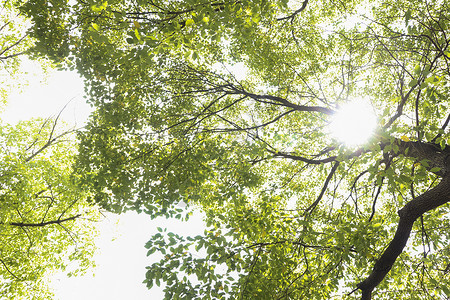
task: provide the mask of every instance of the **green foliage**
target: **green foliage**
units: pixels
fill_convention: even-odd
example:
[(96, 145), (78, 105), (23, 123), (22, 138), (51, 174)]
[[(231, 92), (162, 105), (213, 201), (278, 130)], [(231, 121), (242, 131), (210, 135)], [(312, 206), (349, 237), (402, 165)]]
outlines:
[(2, 299), (52, 299), (52, 294), (47, 285), (48, 276), (57, 271), (63, 271), (69, 263), (73, 264), (71, 274), (75, 275), (92, 265), (91, 259), (94, 248), (92, 239), (95, 232), (92, 220), (98, 217), (95, 208), (86, 203), (88, 194), (77, 186), (76, 179), (72, 177), (71, 165), (76, 152), (73, 141), (73, 136), (70, 132), (62, 133), (52, 120), (33, 120), (26, 122), (20, 122), (16, 126), (4, 125), (0, 127), (0, 142), (2, 150), (0, 157), (0, 246), (0, 293)]
[[(18, 92), (27, 84), (26, 73), (21, 67), (23, 64), (23, 58), (28, 51), (33, 45), (33, 40), (27, 34), (27, 30), (30, 24), (19, 11), (15, 6), (17, 1), (9, 0), (3, 2), (0, 9), (0, 95), (0, 107), (4, 107), (8, 97), (13, 91)], [(45, 65), (42, 59), (40, 59), (41, 62)]]
[[(97, 108), (85, 130), (79, 134), (80, 150), (75, 167), (83, 188), (93, 193), (94, 201), (113, 212), (131, 210), (144, 211), (154, 217), (188, 218), (188, 213), (177, 205), (180, 201), (204, 211), (207, 227), (203, 236), (186, 238), (173, 233), (158, 232), (148, 243), (149, 255), (163, 254), (162, 260), (149, 267), (145, 282), (149, 288), (165, 283), (166, 299), (282, 299), (354, 299), (359, 283), (371, 273), (374, 264), (392, 240), (399, 220), (398, 211), (412, 199), (433, 189), (450, 168), (444, 157), (448, 152), (449, 134), (445, 124), (449, 113), (448, 33), (449, 7), (445, 1), (340, 1), (260, 1), (256, 0), (209, 2), (192, 0), (178, 1), (115, 1), (51, 2), (55, 8), (37, 3), (24, 5), (22, 9), (33, 19), (33, 36), (48, 46), (35, 49), (57, 60), (63, 66), (77, 69), (86, 79), (88, 100)], [(443, 297), (447, 292), (448, 280), (448, 204), (425, 214), (415, 223), (408, 246), (372, 296), (378, 299), (426, 299)], [(357, 98), (369, 98), (378, 115), (379, 127), (368, 144), (355, 148), (348, 147), (330, 137), (327, 128), (332, 114), (344, 103)]]
[[(48, 280), (54, 272), (63, 271), (70, 264), (69, 275), (76, 275), (92, 265), (91, 258), (94, 250), (93, 239), (95, 232), (92, 221), (98, 217), (94, 207), (86, 202), (89, 193), (83, 190), (76, 184), (77, 178), (73, 176), (72, 165), (76, 151), (73, 132), (62, 133), (55, 119), (20, 122), (16, 125), (0, 124), (0, 264), (0, 299), (53, 299), (52, 293), (48, 287)], [(12, 92), (19, 92), (27, 84), (30, 62), (24, 59), (32, 47), (40, 45), (26, 32), (32, 23), (18, 10), (19, 1), (8, 0), (2, 2), (0, 10), (0, 100), (3, 108)], [(44, 74), (49, 64), (47, 60), (37, 57)]]

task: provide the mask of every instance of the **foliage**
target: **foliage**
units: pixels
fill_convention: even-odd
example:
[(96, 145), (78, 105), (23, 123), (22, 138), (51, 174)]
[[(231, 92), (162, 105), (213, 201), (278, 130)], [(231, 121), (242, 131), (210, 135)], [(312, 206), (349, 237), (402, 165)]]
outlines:
[(71, 165), (75, 154), (72, 133), (60, 131), (56, 126), (56, 121), (39, 119), (19, 123), (15, 126), (3, 124), (0, 128), (0, 133), (2, 152), (0, 158), (0, 196), (1, 202), (0, 235), (0, 291), (2, 299), (51, 299), (52, 292), (48, 290), (46, 278), (55, 271), (64, 270), (72, 261), (72, 276), (92, 265), (91, 257), (94, 249), (92, 238), (95, 232), (92, 221), (97, 218), (95, 208), (85, 202), (88, 194), (79, 188), (72, 177)]
[[(15, 92), (20, 92), (23, 87), (28, 84), (28, 74), (31, 70), (26, 70), (24, 66), (28, 63), (26, 55), (30, 48), (34, 46), (34, 42), (27, 32), (28, 29), (31, 24), (20, 12), (16, 6), (18, 1), (9, 0), (1, 2), (0, 11), (0, 101), (2, 109), (7, 102), (8, 96)], [(35, 57), (35, 59), (43, 70), (43, 74), (49, 67), (49, 61), (41, 58)]]
[(11, 78), (9, 74), (13, 74), (17, 71), (18, 63), (17, 54), (21, 53), (24, 49), (23, 45), (26, 43), (25, 32), (20, 30), (20, 25), (12, 21), (17, 21), (18, 10), (11, 7), (11, 2), (5, 1), (0, 11), (0, 33), (2, 37), (0, 44), (0, 60), (3, 64), (0, 70), (0, 81), (1, 85), (0, 90), (0, 101), (4, 104), (6, 100), (6, 97), (11, 87), (8, 83)]
[[(177, 1), (86, 1), (70, 2), (56, 0), (43, 3), (27, 2), (21, 7), (33, 21), (32, 34), (38, 41), (35, 52), (55, 59), (62, 67), (75, 68), (85, 77), (90, 101), (97, 108), (84, 132), (80, 133), (81, 145), (76, 167), (85, 189), (93, 192), (95, 201), (111, 211), (138, 210), (151, 215), (184, 218), (189, 217), (176, 205), (181, 201), (205, 211), (207, 227), (204, 236), (185, 238), (172, 233), (158, 233), (148, 243), (149, 255), (159, 251), (165, 258), (149, 267), (145, 281), (149, 287), (165, 282), (166, 299), (271, 299), (275, 298), (336, 299), (371, 298), (382, 299), (426, 299), (450, 296), (448, 271), (450, 182), (448, 117), (449, 107), (449, 8), (447, 2), (438, 0), (418, 1), (264, 1), (252, 0), (209, 2), (193, 0)], [(342, 104), (358, 98), (369, 98), (378, 115), (379, 127), (371, 140), (361, 147), (348, 147), (330, 137), (327, 128), (331, 117)]]
[[(0, 206), (0, 299), (52, 299), (52, 293), (48, 287), (48, 277), (57, 271), (63, 271), (70, 265), (67, 271), (70, 275), (76, 275), (92, 265), (91, 259), (94, 249), (92, 238), (96, 232), (92, 221), (98, 218), (95, 206), (86, 202), (89, 193), (81, 189), (76, 183), (77, 178), (73, 176), (72, 166), (77, 147), (73, 131), (63, 131), (57, 120), (43, 120), (39, 119), (21, 122), (16, 125), (0, 124)], [(2, 2), (0, 9), (0, 98), (3, 108), (12, 92), (20, 92), (21, 88), (26, 85), (29, 71), (25, 67), (32, 65), (27, 60), (30, 48), (34, 46), (34, 41), (26, 31), (31, 24), (17, 8), (18, 1), (7, 0)], [(35, 56), (44, 74), (49, 67), (48, 61)]]

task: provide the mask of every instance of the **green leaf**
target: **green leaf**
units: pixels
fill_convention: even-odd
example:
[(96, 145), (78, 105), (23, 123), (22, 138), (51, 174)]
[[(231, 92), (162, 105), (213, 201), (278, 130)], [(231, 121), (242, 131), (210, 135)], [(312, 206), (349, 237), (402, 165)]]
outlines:
[(195, 21), (192, 19), (187, 19), (185, 24), (186, 24), (187, 27), (189, 27), (195, 24)]
[(429, 166), (428, 160), (424, 159), (425, 160), (421, 160), (420, 162), (424, 167), (428, 168)]
[(410, 9), (408, 9), (405, 14), (405, 24), (408, 25), (408, 23), (411, 18), (411, 13), (412, 13)]
[(141, 40), (141, 36), (137, 28), (134, 30), (135, 37), (140, 41)]
[(100, 29), (101, 28), (97, 25), (99, 24), (93, 23), (91, 23), (92, 28), (96, 31), (99, 31)]

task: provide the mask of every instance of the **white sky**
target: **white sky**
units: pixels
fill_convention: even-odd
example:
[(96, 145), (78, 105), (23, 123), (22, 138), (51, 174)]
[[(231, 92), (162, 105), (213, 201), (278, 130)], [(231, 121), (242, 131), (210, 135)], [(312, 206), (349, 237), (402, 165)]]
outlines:
[(68, 104), (62, 115), (62, 119), (68, 123), (73, 124), (77, 127), (81, 127), (87, 118), (91, 110), (90, 106), (86, 104), (83, 98), (83, 84), (78, 75), (74, 72), (54, 72), (46, 79), (44, 74), (38, 70), (37, 65), (29, 62), (24, 64), (31, 70), (23, 76), (30, 82), (29, 86), (25, 87), (22, 93), (13, 90), (8, 99), (8, 105), (1, 115), (2, 121), (10, 123), (15, 123), (21, 120), (27, 120), (33, 117), (40, 117), (47, 118), (51, 116), (55, 116)]
[[(203, 233), (204, 228), (200, 215), (192, 216), (188, 224), (175, 220), (158, 219), (151, 221), (148, 215), (130, 212), (119, 216), (108, 214), (106, 220), (100, 224), (100, 235), (96, 241), (99, 250), (95, 257), (97, 267), (82, 277), (67, 278), (64, 274), (57, 274), (52, 278), (52, 283), (57, 299), (64, 300), (101, 300), (105, 299), (112, 300), (131, 299), (135, 300), (152, 299), (163, 299), (162, 290), (155, 287), (149, 291), (142, 282), (145, 278), (145, 267), (151, 265), (152, 261), (146, 257), (147, 250), (143, 247), (153, 234), (157, 233), (157, 227), (167, 227), (169, 231), (184, 235), (195, 235)], [(45, 118), (57, 115), (65, 105), (69, 103), (62, 114), (62, 120), (78, 128), (83, 126), (91, 110), (83, 98), (83, 85), (81, 80), (75, 72), (53, 72), (46, 80), (42, 80), (43, 75), (37, 71), (33, 65), (28, 63), (30, 85), (24, 89), (23, 93), (12, 93), (8, 100), (8, 106), (0, 115), (2, 122), (14, 123), (34, 117), (41, 117)]]
[(68, 278), (61, 274), (55, 276), (53, 283), (58, 299), (65, 300), (101, 300), (105, 299), (114, 300), (134, 299), (132, 300), (164, 299), (162, 289), (155, 286), (149, 291), (142, 282), (145, 277), (145, 267), (151, 265), (153, 261), (145, 256), (147, 251), (143, 246), (153, 234), (157, 233), (157, 227), (167, 227), (169, 231), (185, 235), (195, 235), (203, 233), (203, 228), (200, 216), (194, 217), (189, 221), (189, 226), (177, 220), (158, 219), (153, 221), (146, 215), (130, 212), (120, 216), (108, 215), (108, 219), (100, 225), (100, 235), (97, 241), (99, 252), (95, 258), (97, 267), (82, 277), (74, 278)]

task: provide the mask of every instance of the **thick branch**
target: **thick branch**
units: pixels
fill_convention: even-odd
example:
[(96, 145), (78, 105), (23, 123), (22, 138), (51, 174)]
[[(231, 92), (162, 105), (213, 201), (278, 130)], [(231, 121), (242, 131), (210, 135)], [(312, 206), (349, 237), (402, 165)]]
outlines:
[(450, 202), (450, 177), (447, 176), (435, 187), (410, 201), (398, 212), (400, 218), (395, 235), (391, 242), (377, 261), (370, 275), (362, 282), (357, 285), (357, 288), (362, 291), (362, 300), (370, 300), (372, 292), (376, 286), (380, 283), (389, 272), (397, 258), (402, 252), (409, 238), (414, 222), (417, 219), (425, 213), (449, 202)]
[(441, 170), (433, 172), (437, 175), (443, 177), (450, 173), (450, 148), (446, 147), (443, 151), (439, 145), (417, 141), (411, 141), (407, 142), (400, 140), (395, 141), (399, 144), (400, 153), (403, 153), (405, 156), (417, 158), (419, 161), (426, 160), (428, 165), (426, 169), (439, 168)]
[(315, 106), (301, 105), (293, 103), (284, 98), (276, 96), (270, 95), (261, 95), (248, 92), (244, 90), (239, 89), (233, 86), (229, 87), (232, 89), (234, 93), (245, 95), (259, 102), (264, 103), (283, 106), (291, 108), (297, 111), (313, 112), (317, 112), (322, 113), (328, 115), (332, 115), (336, 112), (330, 108), (319, 106)]

